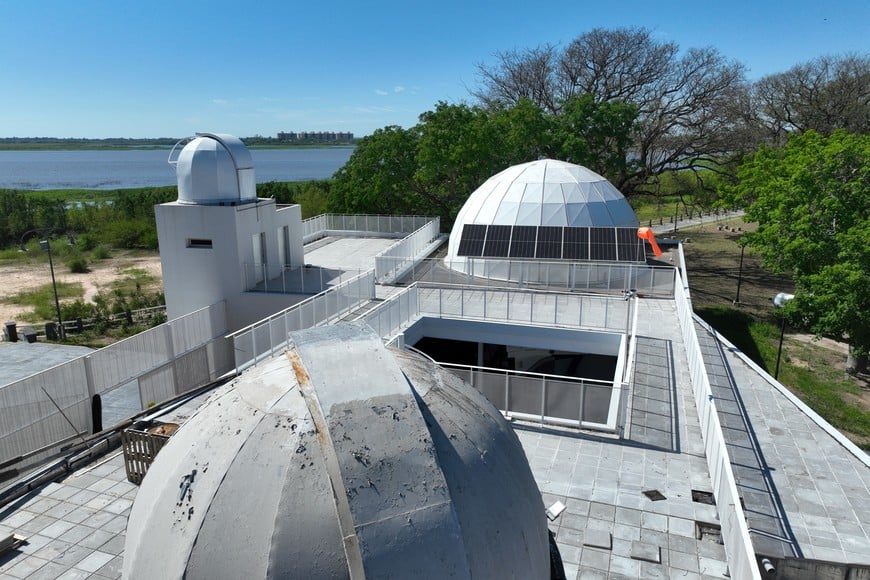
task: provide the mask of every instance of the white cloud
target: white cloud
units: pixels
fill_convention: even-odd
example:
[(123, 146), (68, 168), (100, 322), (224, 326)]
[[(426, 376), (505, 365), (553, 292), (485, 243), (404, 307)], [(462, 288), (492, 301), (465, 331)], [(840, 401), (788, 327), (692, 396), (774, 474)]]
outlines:
[(378, 95), (380, 96), (384, 96), (388, 95), (388, 92), (380, 89), (376, 89), (374, 92)]
[(396, 93), (400, 93), (405, 91), (405, 87), (400, 85), (398, 85), (394, 87), (394, 92)]
[(223, 106), (228, 104), (228, 100), (218, 98), (214, 98), (213, 100), (212, 98), (212, 103)]

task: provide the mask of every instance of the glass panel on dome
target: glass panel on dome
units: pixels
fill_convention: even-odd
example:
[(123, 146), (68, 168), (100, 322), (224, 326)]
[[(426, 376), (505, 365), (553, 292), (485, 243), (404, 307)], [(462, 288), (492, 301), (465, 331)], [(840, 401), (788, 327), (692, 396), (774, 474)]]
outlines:
[(464, 224), (462, 234), (457, 252), (458, 256), (473, 256), (477, 257), (482, 255), (485, 235), (487, 226), (476, 224)]
[(609, 204), (608, 209), (615, 226), (635, 226), (639, 225), (636, 215), (627, 201), (621, 200), (623, 201), (614, 201)]
[(519, 203), (503, 201), (500, 205), (498, 211), (495, 216), (491, 221), (492, 224), (501, 225), (513, 225), (516, 221), (517, 212), (518, 212), (520, 204)]
[(562, 241), (564, 228), (560, 227), (539, 227), (538, 232), (536, 258), (541, 259), (562, 259)]
[(541, 225), (546, 226), (568, 226), (564, 203), (557, 204), (542, 204)]
[(487, 230), (486, 238), (483, 250), (483, 256), (488, 257), (507, 257), (511, 234), (512, 226), (498, 225), (490, 225)]
[(608, 209), (609, 204), (601, 202), (587, 204), (587, 207), (592, 224), (592, 227), (612, 227), (615, 225), (609, 212)]
[(538, 228), (533, 226), (514, 226), (512, 233), (509, 254), (513, 258), (535, 258), (535, 251), (537, 232)]
[(527, 204), (532, 204), (530, 203), (539, 204), (543, 202), (543, 185), (540, 183), (530, 183), (526, 185), (522, 203)]
[(593, 225), (590, 215), (585, 203), (574, 203), (566, 205), (567, 221), (567, 225), (570, 227), (587, 227)]
[(589, 259), (589, 228), (577, 227), (565, 227), (564, 232), (563, 259), (584, 260)]
[(543, 190), (543, 203), (548, 204), (564, 204), (564, 197), (562, 192), (561, 183), (545, 183)]
[(590, 259), (597, 261), (615, 261), (617, 257), (616, 248), (616, 228), (591, 228), (590, 235)]
[(541, 213), (541, 203), (522, 203), (519, 208), (515, 224), (520, 225), (535, 226), (540, 225)]
[(563, 197), (566, 204), (579, 203), (584, 203), (586, 200), (586, 195), (582, 189), (582, 185), (577, 183), (566, 183), (561, 185)]
[(474, 218), (475, 223), (492, 224), (500, 205), (500, 200), (498, 195), (494, 194), (487, 197)]
[(602, 181), (594, 183), (594, 185), (598, 198), (603, 201), (615, 200), (620, 199), (624, 199), (624, 197), (614, 185), (608, 181)]
[(509, 201), (512, 202), (517, 202), (517, 203), (521, 201), (525, 191), (526, 184), (521, 182), (512, 182), (509, 186), (504, 194), (503, 198), (503, 202)]

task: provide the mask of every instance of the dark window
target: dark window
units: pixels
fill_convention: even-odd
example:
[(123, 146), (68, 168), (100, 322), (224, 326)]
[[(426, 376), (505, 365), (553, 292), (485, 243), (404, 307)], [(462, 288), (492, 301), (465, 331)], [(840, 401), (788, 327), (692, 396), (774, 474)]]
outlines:
[(589, 260), (589, 228), (575, 227), (565, 227), (564, 232), (563, 258), (574, 260)]
[(213, 247), (212, 240), (208, 239), (187, 239), (187, 248), (193, 248), (210, 249)]
[(507, 257), (512, 226), (492, 225), (487, 228), (487, 233), (483, 251), (483, 256), (488, 257)]
[(469, 256), (478, 257), (482, 255), (484, 242), (486, 231), (486, 225), (470, 224), (464, 224), (457, 255), (462, 256)]
[(543, 226), (538, 229), (537, 248), (536, 257), (539, 259), (562, 259), (563, 227)]
[(512, 232), (509, 256), (519, 258), (534, 258), (537, 233), (537, 226), (514, 226)]
[(614, 228), (591, 228), (590, 237), (590, 255), (589, 259), (595, 261), (614, 261), (617, 259), (616, 246), (616, 236)]

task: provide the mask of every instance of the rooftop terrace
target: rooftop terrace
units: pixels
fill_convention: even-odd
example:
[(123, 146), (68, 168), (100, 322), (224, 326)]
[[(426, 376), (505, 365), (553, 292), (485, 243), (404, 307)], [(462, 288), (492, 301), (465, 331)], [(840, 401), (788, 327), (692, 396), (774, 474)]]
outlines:
[[(569, 578), (716, 578), (743, 577), (739, 551), (727, 544), (741, 533), (733, 514), (742, 514), (753, 567), (756, 554), (769, 557), (783, 575), (792, 557), (830, 561), (844, 571), (870, 565), (870, 459), (698, 319), (693, 320), (680, 276), (670, 295), (640, 296), (622, 301), (622, 289), (593, 289), (481, 280), (438, 278), (449, 274), (435, 264), (416, 266), (409, 279), (411, 291), (391, 285), (354, 286), (339, 307), (321, 316), (327, 298), (309, 299), (265, 328), (294, 323), (326, 324), (365, 316), (393, 343), (416, 318), (511, 320), (548, 328), (574, 327), (624, 333), (628, 319), (631, 344), (623, 423), (614, 432), (583, 430), (540, 421), (512, 420), (547, 506), (561, 501), (567, 508), (551, 521)], [(126, 520), (138, 488), (127, 481), (120, 449), (0, 507), (0, 531), (26, 536), (28, 542), (0, 557), (0, 578), (120, 578)], [(315, 268), (349, 272), (374, 267), (375, 257), (393, 243), (380, 238), (328, 238), (309, 245), (305, 260)], [(236, 369), (281, 351), (276, 334), (251, 328), (235, 336)], [(206, 398), (207, 393), (188, 400), (160, 419), (183, 423)], [(711, 475), (711, 464), (732, 473), (739, 505), (721, 499), (729, 478), (718, 470)], [(727, 455), (710, 442), (718, 427)], [(417, 273), (429, 272), (428, 283), (414, 283)], [(497, 284), (501, 288), (484, 291), (477, 283)], [(710, 495), (720, 496), (719, 506), (710, 504)], [(699, 389), (708, 380), (710, 395)]]

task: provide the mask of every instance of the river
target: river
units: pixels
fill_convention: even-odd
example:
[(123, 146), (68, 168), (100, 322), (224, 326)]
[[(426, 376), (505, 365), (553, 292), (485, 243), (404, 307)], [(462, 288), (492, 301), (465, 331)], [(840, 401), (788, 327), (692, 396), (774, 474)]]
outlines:
[[(170, 150), (155, 150), (0, 151), (0, 188), (34, 190), (57, 189), (116, 189), (176, 185), (175, 168), (167, 163)], [(282, 181), (303, 181), (329, 178), (348, 161), (353, 149), (340, 147), (322, 148), (274, 149), (251, 149), (257, 182)]]

